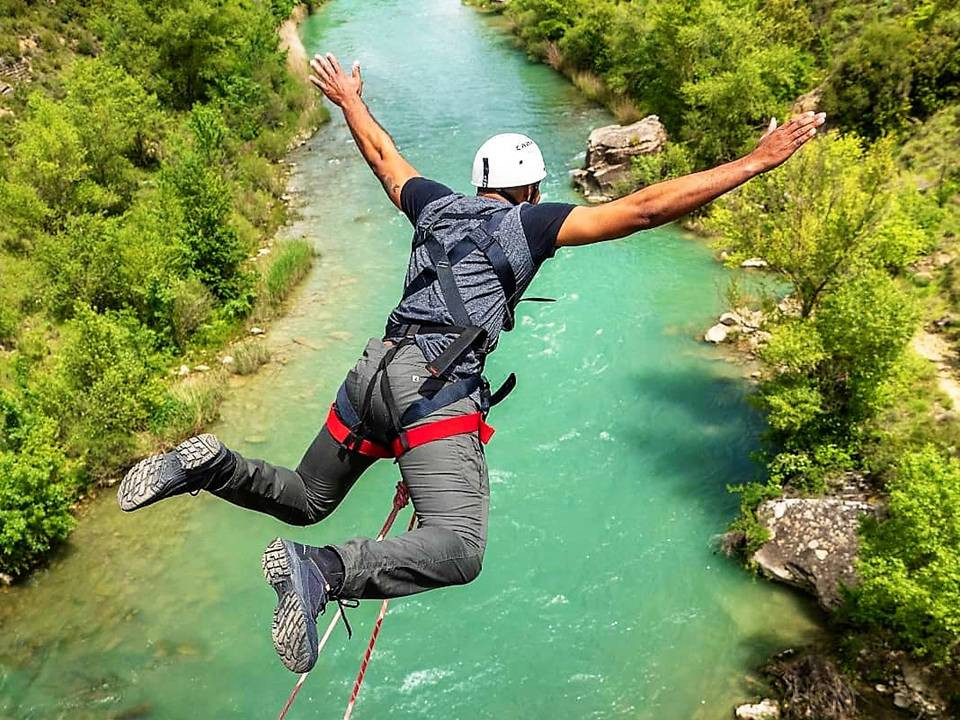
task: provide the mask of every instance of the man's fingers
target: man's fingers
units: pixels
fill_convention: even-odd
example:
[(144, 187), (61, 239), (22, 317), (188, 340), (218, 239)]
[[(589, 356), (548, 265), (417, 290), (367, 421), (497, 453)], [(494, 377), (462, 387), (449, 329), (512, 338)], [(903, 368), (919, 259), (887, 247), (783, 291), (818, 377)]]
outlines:
[(352, 74), (358, 84), (357, 89), (357, 93), (362, 96), (363, 88), (363, 81), (360, 62), (358, 61), (354, 61), (352, 69)]
[(322, 56), (318, 55), (310, 62), (311, 67), (319, 78), (329, 82), (331, 78), (330, 70), (325, 60)]
[(816, 128), (809, 128), (802, 134), (798, 137), (794, 138), (793, 143), (796, 148), (798, 148), (816, 136), (817, 132)]
[(326, 53), (326, 59), (332, 69), (333, 73), (338, 74), (342, 74), (342, 70), (336, 57), (331, 53)]

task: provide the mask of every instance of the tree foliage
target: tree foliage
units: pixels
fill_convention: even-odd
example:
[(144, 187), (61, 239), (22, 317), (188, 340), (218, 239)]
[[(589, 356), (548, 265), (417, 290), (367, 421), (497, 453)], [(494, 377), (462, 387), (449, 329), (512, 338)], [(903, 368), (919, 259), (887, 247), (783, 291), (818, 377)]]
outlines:
[(848, 277), (866, 268), (881, 267), (898, 271), (930, 247), (931, 238), (919, 227), (901, 200), (891, 144), (879, 143), (868, 150), (856, 136), (831, 134), (809, 145), (788, 163), (731, 194), (715, 207), (706, 225), (722, 238), (717, 243), (730, 252), (730, 263), (761, 256), (773, 270), (788, 280), (801, 306), (801, 315), (808, 318), (823, 297)]
[(282, 218), (283, 174), (274, 163), (298, 128), (323, 118), (301, 81), (289, 76), (275, 29), (294, 7), (292, 2), (245, 2), (241, 0), (105, 0), (38, 3), (0, 0), (2, 36), (40, 38), (37, 47), (22, 52), (19, 43), (0, 44), (0, 55), (28, 54), (35, 81), (0, 101), (14, 112), (0, 115), (0, 215), (0, 417), (8, 418), (6, 434), (0, 437), (0, 572), (22, 574), (70, 530), (69, 506), (85, 484), (112, 472), (129, 459), (137, 434), (168, 434), (168, 428), (196, 429), (196, 417), (209, 418), (208, 408), (193, 414), (164, 378), (176, 352), (211, 352), (240, 330), (240, 322), (251, 313), (259, 288), (271, 295), (262, 302), (276, 305), (278, 289), (258, 281), (255, 266), (247, 261), (258, 243), (273, 232)]
[(930, 445), (904, 457), (895, 476), (889, 483), (888, 517), (880, 522), (872, 521), (864, 527), (859, 572), (863, 581), (855, 596), (855, 617), (862, 622), (896, 629), (901, 644), (918, 654), (943, 663), (960, 641), (960, 460), (946, 457)]

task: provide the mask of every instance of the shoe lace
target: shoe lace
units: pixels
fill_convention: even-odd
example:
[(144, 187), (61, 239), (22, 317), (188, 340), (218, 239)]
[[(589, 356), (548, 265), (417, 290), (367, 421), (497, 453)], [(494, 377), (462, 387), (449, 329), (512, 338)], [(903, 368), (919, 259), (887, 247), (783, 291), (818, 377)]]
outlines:
[(334, 598), (339, 608), (340, 615), (347, 633), (348, 639), (352, 639), (352, 629), (347, 617), (345, 609), (348, 608), (358, 608), (361, 603), (357, 600), (345, 600), (338, 598)]

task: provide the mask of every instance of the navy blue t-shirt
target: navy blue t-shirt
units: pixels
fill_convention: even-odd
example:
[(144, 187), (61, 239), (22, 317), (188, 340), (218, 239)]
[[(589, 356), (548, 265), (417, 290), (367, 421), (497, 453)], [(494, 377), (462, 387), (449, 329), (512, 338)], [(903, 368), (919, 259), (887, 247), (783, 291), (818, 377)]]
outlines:
[[(521, 222), (535, 266), (539, 266), (542, 262), (555, 254), (557, 237), (561, 227), (575, 205), (562, 203), (544, 203), (535, 205), (525, 205), (521, 211)], [(401, 189), (401, 202), (402, 210), (414, 226), (424, 208), (432, 202), (452, 194), (453, 190), (442, 184), (423, 177), (414, 177), (407, 181)]]

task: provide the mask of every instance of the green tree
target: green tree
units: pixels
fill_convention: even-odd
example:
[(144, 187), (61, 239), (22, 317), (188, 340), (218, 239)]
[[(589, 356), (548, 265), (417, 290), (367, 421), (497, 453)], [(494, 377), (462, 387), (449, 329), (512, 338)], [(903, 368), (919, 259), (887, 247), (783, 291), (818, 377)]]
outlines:
[[(813, 312), (821, 298), (856, 271), (876, 265), (879, 259), (888, 267), (902, 267), (916, 258), (925, 249), (927, 235), (915, 232), (897, 199), (898, 181), (890, 143), (881, 143), (868, 150), (855, 136), (840, 136), (832, 133), (806, 147), (782, 167), (751, 182), (717, 204), (706, 225), (721, 236), (716, 245), (729, 251), (732, 265), (754, 256), (763, 258), (774, 271), (790, 282), (804, 318)], [(904, 232), (890, 232), (893, 226)]]
[(130, 174), (134, 164), (145, 166), (154, 158), (161, 134), (161, 121), (156, 97), (148, 94), (138, 82), (121, 68), (102, 58), (77, 60), (65, 74), (64, 85), (67, 93), (65, 104), (71, 123), (76, 129), (92, 178), (101, 185), (124, 189), (128, 195), (135, 180)]
[(904, 126), (909, 116), (911, 107), (910, 98), (913, 75), (913, 53), (916, 43), (915, 30), (897, 17), (868, 24), (839, 56), (832, 69), (824, 91), (823, 107), (836, 122), (869, 138), (875, 138), (890, 130), (898, 130)]
[(85, 183), (88, 179), (89, 167), (85, 149), (79, 133), (71, 121), (66, 107), (36, 92), (29, 97), (28, 116), (18, 126), (19, 140), (13, 148), (14, 160), (9, 169), (9, 179), (13, 183), (32, 188), (41, 204), (35, 214), (44, 216), (48, 214), (39, 208), (51, 209), (49, 214), (61, 218), (82, 205)]
[(776, 42), (755, 43), (753, 37), (771, 37), (771, 29), (762, 22), (762, 16), (734, 12), (721, 0), (708, 0), (700, 4), (694, 21), (680, 29), (677, 41), (685, 50), (689, 69), (679, 90), (686, 106), (682, 121), (681, 137), (690, 144), (698, 160), (705, 165), (731, 159), (749, 148), (771, 116), (782, 116), (790, 102), (808, 86), (812, 72), (812, 59), (800, 49)]

